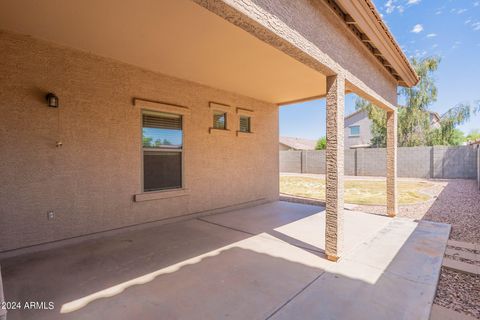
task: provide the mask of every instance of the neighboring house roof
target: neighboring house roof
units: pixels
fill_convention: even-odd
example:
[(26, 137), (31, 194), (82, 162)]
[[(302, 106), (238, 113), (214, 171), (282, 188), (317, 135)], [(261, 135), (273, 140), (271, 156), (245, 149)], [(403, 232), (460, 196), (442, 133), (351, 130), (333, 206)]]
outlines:
[(365, 110), (359, 109), (355, 111), (346, 116), (345, 117), (344, 119), (346, 120), (355, 115), (360, 113), (364, 111)]
[(371, 0), (360, 0), (356, 1), (346, 0), (337, 0), (335, 1), (326, 1), (333, 7), (335, 2), (338, 8), (333, 8), (335, 13), (341, 17), (347, 25), (350, 30), (362, 41), (369, 51), (373, 53), (382, 65), (393, 75), (400, 85), (410, 87), (418, 84), (419, 78), (405, 54), (386, 25), (383, 21), (380, 14)]
[(480, 145), (480, 139), (476, 139), (478, 140), (470, 141), (467, 143), (470, 145)]
[(435, 118), (436, 120), (436, 122), (440, 122), (441, 120), (441, 116), (436, 112), (430, 112), (431, 118)]
[(280, 137), (280, 143), (289, 147), (296, 150), (314, 150), (317, 142), (316, 140), (305, 139), (293, 137)]
[[(441, 121), (441, 117), (437, 112), (429, 111), (431, 122), (432, 123), (438, 123)], [(360, 109), (351, 113), (343, 118), (346, 120), (353, 116), (362, 112), (364, 110)], [(398, 106), (398, 108), (404, 108), (404, 106)]]

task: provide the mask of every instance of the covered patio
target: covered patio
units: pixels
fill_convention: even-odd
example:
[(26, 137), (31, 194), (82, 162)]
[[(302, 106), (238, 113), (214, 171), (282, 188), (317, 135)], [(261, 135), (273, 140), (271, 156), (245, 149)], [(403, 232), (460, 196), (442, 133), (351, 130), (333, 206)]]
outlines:
[[(272, 148), (278, 139), (278, 105), (322, 97), (327, 100), (326, 241), (326, 257), (334, 262), (343, 255), (343, 222), (344, 103), (346, 92), (354, 92), (387, 111), (387, 212), (394, 217), (397, 209), (396, 166), (396, 85), (412, 86), (419, 79), (371, 4), (359, 5), (344, 1), (310, 4), (306, 2), (296, 7), (287, 2), (271, 7), (268, 2), (174, 1), (117, 2), (113, 1), (70, 3), (23, 1), (2, 2), (0, 17), (4, 46), (8, 48), (1, 57), (6, 63), (1, 71), (12, 76), (5, 83), (6, 105), (15, 107), (17, 112), (5, 113), (4, 122), (10, 127), (6, 153), (14, 155), (2, 167), (10, 182), (5, 185), (5, 211), (14, 216), (5, 219), (6, 231), (0, 239), (0, 252), (170, 217), (168, 212), (152, 213), (153, 205), (134, 204), (133, 210), (143, 213), (131, 218), (131, 200), (137, 203), (154, 200), (164, 203), (175, 197), (168, 205), (182, 215), (251, 202), (278, 200), (278, 151)], [(147, 168), (134, 151), (140, 147), (130, 141), (128, 150), (121, 152), (124, 161), (120, 170), (114, 174), (105, 170), (114, 159), (108, 159), (120, 149), (105, 150), (105, 141), (117, 139), (118, 146), (131, 137), (137, 137), (140, 130), (132, 124), (146, 113), (171, 113), (183, 123), (174, 128), (186, 131), (179, 141), (181, 152), (176, 168), (175, 184), (165, 190), (150, 188), (145, 184), (153, 169)], [(43, 210), (75, 211), (80, 214), (74, 222), (68, 216), (54, 224), (54, 233), (41, 217), (35, 214), (32, 225), (42, 227), (28, 232), (29, 238), (21, 239), (15, 236), (19, 224), (37, 208), (30, 206), (32, 193), (37, 194)], [(216, 171), (222, 170), (223, 160), (230, 162), (227, 170), (243, 182), (233, 186), (219, 176), (213, 184), (208, 183)], [(46, 111), (38, 101), (39, 96), (48, 92), (62, 101), (57, 111)], [(33, 152), (20, 154), (15, 142), (21, 139), (42, 146)], [(19, 121), (27, 108), (38, 117), (32, 136), (29, 122)], [(215, 112), (225, 117), (223, 130), (206, 125)], [(77, 194), (88, 195), (76, 200), (74, 195), (59, 197), (65, 184), (77, 189)], [(120, 209), (121, 215), (104, 220), (104, 203), (109, 207)], [(242, 132), (232, 119), (248, 118), (248, 132)], [(109, 192), (111, 184), (120, 186), (121, 196)], [(141, 70), (168, 75), (160, 79)], [(311, 24), (323, 30), (310, 35)], [(63, 157), (52, 145), (69, 151)], [(18, 156), (25, 159), (24, 167), (17, 167)], [(132, 166), (144, 175), (138, 178), (133, 175)], [(56, 166), (50, 166), (49, 157), (58, 159)], [(203, 95), (211, 99), (208, 104), (197, 97)], [(315, 13), (303, 21), (307, 9)], [(143, 147), (146, 156), (156, 149)], [(252, 156), (240, 155), (246, 147)], [(237, 144), (239, 137), (252, 139)], [(224, 160), (216, 156), (225, 149)], [(75, 175), (85, 180), (77, 185)], [(92, 206), (93, 217), (85, 209)], [(91, 157), (92, 153), (102, 154), (99, 158)], [(261, 174), (263, 183), (255, 182)], [(127, 173), (128, 179), (118, 179)], [(37, 181), (47, 181), (46, 187)], [(126, 109), (133, 100), (133, 108)]]
[[(8, 319), (236, 318), (240, 319), (293, 318), (302, 313), (302, 318), (348, 318), (361, 315), (366, 319), (427, 318), (450, 226), (397, 219), (396, 152), (396, 86), (414, 86), (419, 79), (370, 1), (169, 0), (114, 1), (110, 0), (71, 2), (20, 0), (0, 3), (0, 75), (1, 104), (2, 156), (0, 167), (0, 260), (6, 301), (55, 302), (54, 310), (9, 310)], [(278, 106), (321, 97), (326, 99), (327, 119), (326, 208), (279, 202)], [(346, 93), (352, 91), (387, 111), (387, 217), (344, 211), (344, 127), (344, 102)], [(151, 130), (159, 135), (152, 144)]]
[(54, 301), (55, 310), (10, 310), (7, 319), (216, 319), (220, 318), (251, 319), (427, 319), (435, 292), (444, 250), (450, 229), (448, 225), (345, 211), (345, 255), (340, 262), (334, 263), (325, 259), (324, 229), (326, 212), (320, 207), (284, 202), (273, 203), (206, 216), (181, 222), (151, 226), (103, 238), (4, 260), (2, 268), (8, 301)]

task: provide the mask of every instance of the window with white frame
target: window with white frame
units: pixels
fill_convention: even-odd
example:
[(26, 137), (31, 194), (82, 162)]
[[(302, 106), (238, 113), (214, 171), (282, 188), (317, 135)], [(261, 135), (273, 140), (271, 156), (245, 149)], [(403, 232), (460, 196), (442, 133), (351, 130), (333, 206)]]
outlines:
[(360, 134), (360, 126), (356, 125), (358, 126), (352, 126), (348, 127), (350, 128), (350, 136), (359, 136)]
[(142, 116), (142, 135), (143, 157), (143, 192), (153, 191), (182, 188), (182, 165), (183, 135), (182, 116), (176, 114), (148, 111), (143, 111)]

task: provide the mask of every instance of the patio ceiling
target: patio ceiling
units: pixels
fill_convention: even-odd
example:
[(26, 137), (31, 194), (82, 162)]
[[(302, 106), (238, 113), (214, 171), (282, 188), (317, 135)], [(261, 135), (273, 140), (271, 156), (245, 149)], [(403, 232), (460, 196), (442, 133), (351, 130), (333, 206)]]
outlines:
[(104, 0), (67, 1), (45, 0), (0, 1), (0, 29), (21, 33), (117, 60), (143, 68), (270, 102), (280, 103), (325, 95), (325, 77), (320, 74), (194, 3), (184, 0), (169, 1), (147, 0), (128, 0), (124, 1)]

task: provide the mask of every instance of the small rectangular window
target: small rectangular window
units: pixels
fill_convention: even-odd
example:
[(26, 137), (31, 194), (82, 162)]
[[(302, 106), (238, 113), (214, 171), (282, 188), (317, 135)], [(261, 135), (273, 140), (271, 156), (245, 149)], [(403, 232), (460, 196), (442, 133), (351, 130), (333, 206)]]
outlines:
[(182, 157), (183, 141), (182, 116), (173, 114), (145, 111), (142, 115), (143, 124), (142, 129), (143, 161), (143, 165), (144, 191), (150, 191), (180, 188), (182, 187)]
[(239, 121), (240, 119), (239, 131), (242, 132), (247, 132), (247, 133), (251, 132), (251, 118), (248, 116), (240, 116)]
[(360, 134), (360, 126), (350, 126), (350, 136), (359, 136)]
[(226, 129), (227, 113), (219, 111), (214, 111), (213, 116), (213, 128), (218, 129)]

